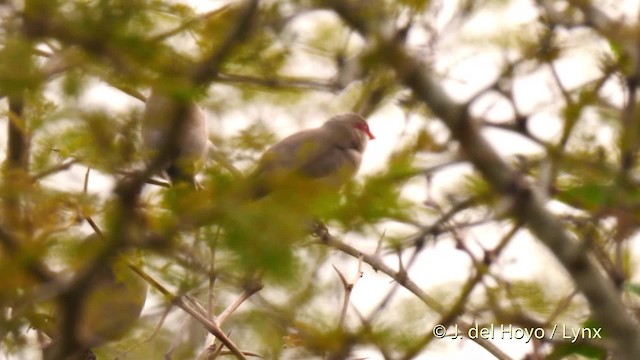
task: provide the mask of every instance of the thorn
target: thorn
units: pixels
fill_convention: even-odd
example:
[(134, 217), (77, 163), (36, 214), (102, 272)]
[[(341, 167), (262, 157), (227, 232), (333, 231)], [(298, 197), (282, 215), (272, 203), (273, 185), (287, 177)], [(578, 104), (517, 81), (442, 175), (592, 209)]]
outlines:
[(342, 283), (345, 288), (349, 285), (349, 284), (346, 279), (344, 275), (338, 270), (336, 266), (332, 264), (332, 266), (339, 276)]

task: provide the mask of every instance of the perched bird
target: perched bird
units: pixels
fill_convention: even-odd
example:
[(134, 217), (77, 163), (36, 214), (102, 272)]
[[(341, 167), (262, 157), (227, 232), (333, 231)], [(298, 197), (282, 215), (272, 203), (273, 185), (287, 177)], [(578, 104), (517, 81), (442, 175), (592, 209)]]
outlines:
[[(127, 261), (123, 258), (119, 258), (98, 268), (90, 277), (90, 281), (80, 296), (75, 292), (70, 293), (60, 300), (51, 320), (39, 329), (52, 338), (52, 342), (44, 351), (44, 360), (62, 358), (72, 360), (83, 360), (92, 358), (91, 348), (98, 347), (121, 338), (134, 326), (140, 315), (146, 301), (148, 287), (146, 282), (129, 268)], [(58, 335), (65, 331), (59, 326), (69, 326), (58, 319), (62, 314), (64, 307), (70, 307), (67, 311), (71, 310), (77, 312), (74, 318), (75, 328), (74, 338), (77, 344), (72, 354), (67, 353), (64, 357), (59, 353), (62, 342)], [(80, 251), (87, 260), (82, 263), (91, 262), (93, 249), (98, 242), (102, 241), (96, 234), (92, 234), (82, 243)]]
[[(257, 167), (249, 179), (252, 185), (252, 197), (256, 199), (263, 197), (275, 190), (281, 190), (291, 193), (292, 190), (307, 191), (309, 187), (333, 190), (338, 190), (358, 171), (368, 140), (374, 138), (365, 119), (356, 113), (347, 113), (332, 117), (321, 126), (317, 128), (302, 131), (289, 136), (274, 145), (264, 153)], [(301, 185), (303, 189), (292, 189)]]
[(145, 281), (132, 271), (124, 259), (119, 259), (96, 276), (93, 289), (88, 295), (81, 307), (78, 331), (78, 336), (81, 343), (89, 347), (95, 347), (122, 338), (133, 326), (138, 319), (146, 302), (147, 292), (148, 287)]
[(268, 149), (262, 156), (253, 172), (249, 174), (244, 185), (237, 188), (238, 193), (230, 195), (228, 201), (217, 203), (225, 231), (226, 242), (232, 250), (238, 254), (242, 265), (247, 271), (247, 282), (252, 283), (261, 278), (263, 274), (279, 277), (291, 276), (294, 260), (293, 245), (312, 231), (322, 227), (321, 219), (331, 215), (339, 198), (341, 188), (354, 176), (360, 165), (367, 141), (374, 138), (364, 118), (354, 112), (333, 117), (317, 128), (302, 131), (285, 138)]
[(151, 94), (147, 100), (142, 125), (142, 135), (144, 152), (147, 159), (151, 158), (161, 149), (166, 146), (172, 132), (172, 125), (178, 115), (180, 123), (181, 130), (176, 141), (176, 147), (168, 159), (162, 170), (169, 178), (173, 184), (180, 181), (196, 185), (195, 177), (197, 164), (204, 156), (208, 147), (208, 131), (204, 111), (193, 102), (188, 103), (181, 114), (176, 113), (182, 109), (177, 101), (155, 89), (153, 89)]

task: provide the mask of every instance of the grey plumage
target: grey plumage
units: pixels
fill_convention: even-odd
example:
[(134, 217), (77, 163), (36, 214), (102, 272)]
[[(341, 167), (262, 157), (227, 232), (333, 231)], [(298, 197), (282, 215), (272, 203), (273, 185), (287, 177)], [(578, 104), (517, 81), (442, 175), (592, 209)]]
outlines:
[(298, 180), (315, 187), (326, 187), (337, 190), (356, 173), (360, 165), (368, 140), (374, 138), (370, 131), (365, 119), (353, 112), (332, 117), (320, 127), (299, 132), (284, 139), (274, 145), (264, 153), (256, 169), (250, 177), (252, 184), (252, 197), (257, 198), (262, 197), (275, 189), (287, 187)]
[[(137, 322), (146, 302), (148, 286), (144, 280), (130, 269), (126, 258), (118, 257), (112, 261), (103, 263), (93, 270), (87, 282), (82, 283), (82, 288), (69, 288), (72, 292), (59, 299), (52, 318), (40, 324), (39, 329), (52, 338), (52, 342), (43, 350), (43, 359), (91, 359), (93, 354), (90, 349), (122, 338)], [(92, 264), (96, 257), (96, 251), (103, 240), (96, 233), (86, 237), (80, 246), (78, 253), (87, 258), (78, 270), (71, 267), (60, 273), (60, 277), (69, 273), (74, 273), (82, 279), (84, 266)], [(69, 347), (69, 339), (62, 339), (61, 336), (74, 336), (73, 346)], [(72, 320), (75, 326), (74, 333), (66, 333)], [(73, 317), (69, 317), (69, 311), (74, 313)]]
[(171, 155), (164, 166), (163, 170), (173, 183), (180, 181), (184, 181), (195, 185), (196, 163), (204, 157), (208, 144), (208, 130), (204, 112), (193, 102), (187, 103), (182, 114), (176, 114), (180, 109), (179, 103), (170, 97), (154, 89), (147, 100), (142, 126), (143, 149), (148, 160), (165, 146), (171, 132), (171, 127), (176, 116), (180, 116), (181, 126), (181, 133), (177, 139), (175, 151)]

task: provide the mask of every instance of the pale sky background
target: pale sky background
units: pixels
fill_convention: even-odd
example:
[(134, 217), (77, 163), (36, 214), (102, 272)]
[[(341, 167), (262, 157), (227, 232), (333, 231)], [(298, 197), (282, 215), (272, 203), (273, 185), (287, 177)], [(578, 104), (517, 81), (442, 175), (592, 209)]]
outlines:
[[(532, 0), (515, 0), (510, 6), (482, 11), (465, 25), (463, 33), (444, 34), (436, 56), (436, 68), (439, 73), (448, 72), (442, 84), (455, 99), (465, 100), (495, 78), (504, 55), (498, 48), (489, 46), (478, 53), (479, 46), (463, 46), (458, 36), (481, 41), (488, 36), (495, 36), (496, 28), (503, 29), (502, 33), (516, 32), (535, 33), (536, 29), (531, 25), (538, 14)], [(346, 110), (337, 95), (317, 93), (305, 103), (304, 124), (291, 118), (278, 108), (262, 103), (250, 109), (222, 114), (207, 113), (210, 130), (231, 134), (256, 117), (267, 119), (280, 138), (305, 127), (320, 125), (328, 115)], [(515, 279), (537, 279), (544, 282), (546, 288), (570, 291), (569, 280), (546, 248), (524, 233), (513, 240), (494, 267), (494, 271)], [(445, 291), (449, 288), (456, 288), (466, 279), (470, 265), (467, 255), (456, 249), (451, 241), (440, 241), (434, 246), (428, 246), (411, 269), (410, 276), (424, 288)], [(553, 100), (559, 98), (548, 73), (537, 72), (516, 81), (515, 90), (518, 105), (523, 113), (538, 113), (529, 123), (533, 133), (543, 138), (552, 139), (558, 136), (560, 123), (556, 116)], [(369, 119), (370, 128), (377, 138), (369, 143), (360, 174), (372, 173), (385, 166), (385, 161), (398, 142), (405, 126), (404, 115), (390, 102)], [(585, 31), (583, 41), (573, 45), (556, 67), (566, 87), (572, 88), (589, 81), (598, 74), (597, 62), (600, 55), (607, 51), (608, 44), (596, 41)], [(364, 275), (356, 284), (352, 297), (353, 306), (366, 316), (378, 303), (393, 285), (388, 277), (374, 272), (365, 264)], [(495, 358), (471, 341), (446, 339), (434, 341), (418, 359), (491, 359)], [(115, 111), (124, 111), (132, 106), (143, 107), (142, 103), (104, 84), (95, 83), (81, 101), (89, 107), (98, 106)], [(499, 152), (505, 156), (536, 153), (541, 149), (522, 138), (496, 130), (487, 130), (486, 134)], [(510, 106), (488, 95), (475, 104), (473, 111), (497, 122), (512, 117)], [(435, 177), (432, 191), (436, 197), (447, 193), (451, 183), (460, 181), (462, 175), (469, 172), (469, 166), (455, 166)], [(81, 188), (85, 167), (74, 166), (72, 171), (48, 178), (46, 184), (61, 188), (77, 190)], [(491, 248), (505, 230), (496, 226), (482, 226), (468, 230), (466, 238), (475, 240), (485, 248)], [(293, 72), (316, 76), (332, 77), (334, 69), (320, 66), (312, 60), (301, 59), (291, 66)], [(496, 345), (515, 359), (521, 358), (530, 348), (523, 340), (495, 340)], [(637, 14), (638, 0), (630, 1), (610, 1), (612, 12), (626, 13), (633, 20)], [(312, 29), (317, 21), (327, 21), (335, 17), (326, 13), (299, 18), (293, 26), (300, 29)], [(351, 278), (358, 261), (336, 253), (333, 263)], [(363, 239), (345, 233), (342, 238), (360, 249), (372, 251), (376, 244), (371, 238)], [(215, 9), (226, 1), (184, 0), (200, 13)], [(113, 185), (94, 171), (90, 191), (96, 193), (107, 193)], [(425, 198), (425, 184), (417, 182), (407, 191), (410, 197), (420, 201)], [(394, 308), (413, 296), (402, 289), (387, 311), (386, 317), (393, 316)], [(414, 116), (408, 123), (408, 134), (424, 125), (424, 119)], [(439, 26), (445, 23), (455, 1), (444, 1), (446, 5), (438, 22)], [(620, 104), (623, 100), (617, 88), (612, 85), (606, 88), (613, 101)], [(364, 349), (353, 354), (373, 360), (383, 359), (375, 352)], [(432, 330), (436, 318), (425, 314), (422, 332)], [(342, 292), (326, 302), (338, 310), (342, 300)], [(323, 271), (327, 278), (339, 282), (332, 268), (328, 265)], [(605, 131), (596, 135), (599, 141), (606, 142), (614, 135)], [(388, 224), (388, 232), (405, 231), (404, 227)], [(392, 256), (387, 259), (388, 265), (396, 266), (396, 258)], [(416, 33), (409, 41), (419, 43), (422, 39)], [(415, 306), (426, 314), (433, 314), (425, 307)], [(432, 165), (435, 160), (426, 158), (424, 166)], [(55, 99), (55, 87), (47, 94)], [(555, 209), (563, 209), (556, 204), (550, 204)]]

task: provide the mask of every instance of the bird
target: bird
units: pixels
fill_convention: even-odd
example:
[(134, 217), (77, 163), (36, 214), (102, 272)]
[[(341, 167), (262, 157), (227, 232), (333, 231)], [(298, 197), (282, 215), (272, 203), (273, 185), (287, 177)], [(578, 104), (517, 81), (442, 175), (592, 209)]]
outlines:
[(152, 159), (167, 143), (171, 135), (173, 122), (178, 115), (181, 129), (176, 142), (176, 147), (163, 166), (161, 170), (170, 180), (173, 185), (182, 182), (190, 184), (197, 188), (197, 183), (195, 179), (197, 163), (203, 159), (206, 154), (209, 145), (207, 124), (204, 112), (194, 101), (189, 101), (185, 104), (182, 115), (175, 113), (181, 110), (180, 103), (156, 88), (154, 88), (146, 101), (146, 105), (142, 122), (142, 137), (144, 154), (147, 160)]
[(88, 347), (95, 347), (122, 338), (134, 325), (140, 316), (146, 301), (148, 287), (146, 282), (130, 269), (125, 259), (119, 259), (96, 275), (94, 286), (83, 303), (80, 313), (78, 335), (80, 342)]
[[(77, 343), (73, 353), (62, 356), (66, 360), (82, 360), (94, 358), (91, 349), (120, 339), (133, 327), (140, 316), (146, 301), (148, 287), (146, 282), (138, 275), (131, 270), (127, 261), (123, 256), (118, 258), (99, 267), (92, 273), (89, 284), (82, 297), (77, 297), (75, 293), (66, 297), (58, 306), (74, 306), (76, 311), (74, 336)], [(61, 333), (61, 324), (58, 317), (62, 316), (62, 310), (58, 307), (54, 307), (53, 316), (45, 323), (41, 323), (38, 328), (51, 338), (52, 342), (43, 349), (45, 359), (59, 358), (61, 341), (57, 335)], [(80, 245), (80, 252), (88, 259), (82, 263), (91, 261), (92, 253), (102, 238), (96, 234), (90, 234)]]
[[(322, 126), (297, 132), (287, 137), (270, 147), (261, 157), (256, 168), (248, 178), (251, 185), (251, 194), (254, 199), (259, 199), (266, 196), (275, 191), (283, 191), (291, 195), (292, 190), (307, 191), (311, 188), (317, 188), (330, 191), (337, 191), (356, 174), (361, 164), (363, 153), (369, 140), (375, 139), (365, 119), (360, 115), (353, 113), (347, 113), (334, 116), (325, 122)], [(305, 188), (297, 189), (298, 185)]]
[(261, 281), (264, 274), (271, 276), (291, 276), (294, 258), (292, 250), (296, 241), (305, 237), (310, 231), (314, 234), (324, 227), (322, 220), (333, 215), (343, 187), (358, 171), (368, 141), (375, 138), (364, 117), (354, 113), (346, 113), (332, 117), (319, 127), (305, 130), (292, 134), (268, 148), (259, 159), (255, 167), (226, 199), (222, 197), (216, 198), (215, 210), (208, 214), (219, 218), (224, 230), (226, 243), (237, 254), (247, 272), (245, 281), (250, 284)]

